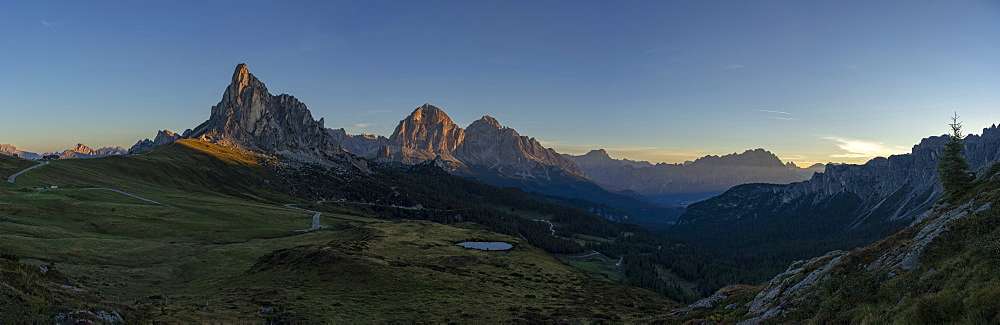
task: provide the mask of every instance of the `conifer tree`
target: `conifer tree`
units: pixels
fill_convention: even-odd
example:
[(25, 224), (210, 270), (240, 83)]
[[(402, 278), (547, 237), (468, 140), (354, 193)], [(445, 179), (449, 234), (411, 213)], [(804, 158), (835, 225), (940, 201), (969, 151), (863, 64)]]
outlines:
[(959, 117), (956, 112), (950, 125), (952, 133), (949, 136), (948, 141), (942, 150), (938, 158), (937, 167), (938, 177), (944, 190), (944, 195), (943, 200), (947, 202), (953, 202), (966, 193), (971, 186), (971, 182), (970, 175), (967, 171), (969, 166), (962, 154), (964, 147), (961, 141), (963, 137), (961, 130), (961, 123), (958, 119)]

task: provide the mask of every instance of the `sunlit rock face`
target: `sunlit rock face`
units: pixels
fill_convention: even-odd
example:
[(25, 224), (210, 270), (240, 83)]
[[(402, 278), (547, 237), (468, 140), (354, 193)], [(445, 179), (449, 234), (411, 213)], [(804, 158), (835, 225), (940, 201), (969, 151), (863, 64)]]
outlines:
[(280, 155), (324, 163), (334, 163), (346, 166), (350, 165), (362, 170), (367, 170), (366, 162), (344, 151), (324, 126), (324, 119), (315, 120), (306, 105), (294, 97), (286, 94), (272, 95), (264, 84), (249, 72), (246, 64), (238, 64), (229, 84), (218, 104), (212, 107), (210, 118), (195, 128), (180, 135), (167, 131), (161, 131), (154, 140), (141, 140), (133, 147), (132, 152), (137, 153), (175, 140), (192, 138), (223, 145), (249, 150)]
[(494, 118), (487, 116), (470, 124), (466, 129), (459, 128), (445, 112), (429, 103), (417, 108), (406, 118), (401, 121), (389, 138), (370, 135), (349, 135), (342, 129), (328, 131), (338, 139), (342, 139), (346, 150), (358, 155), (381, 161), (391, 161), (414, 164), (438, 160), (445, 170), (460, 174), (473, 173), (473, 169), (490, 171), (505, 175), (536, 179), (549, 179), (556, 173), (582, 179), (587, 176), (576, 164), (549, 148), (545, 148), (535, 139), (520, 135), (514, 130), (503, 126)]
[(342, 157), (343, 153), (338, 143), (327, 133), (322, 120), (318, 121), (314, 120), (307, 106), (292, 96), (285, 94), (275, 96), (270, 94), (265, 85), (249, 72), (245, 64), (239, 64), (233, 75), (231, 83), (227, 88), (220, 102), (213, 107), (209, 120), (198, 126), (186, 137), (197, 138), (210, 142), (236, 147), (265, 152), (290, 152), (325, 158)]
[(457, 126), (442, 110), (429, 104), (425, 104), (416, 109), (406, 118), (399, 123), (388, 140), (389, 145), (394, 159), (405, 163), (414, 164), (434, 159), (438, 156), (447, 161), (457, 161), (452, 154), (459, 143), (463, 141), (465, 133), (463, 129)]

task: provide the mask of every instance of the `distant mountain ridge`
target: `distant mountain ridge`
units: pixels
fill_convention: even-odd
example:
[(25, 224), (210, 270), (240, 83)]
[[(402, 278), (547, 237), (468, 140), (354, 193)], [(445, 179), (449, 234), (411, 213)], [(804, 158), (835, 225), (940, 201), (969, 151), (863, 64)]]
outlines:
[(633, 191), (666, 204), (686, 205), (685, 203), (701, 200), (721, 193), (736, 185), (751, 183), (765, 183), (782, 184), (800, 181), (807, 179), (802, 170), (793, 164), (783, 164), (775, 154), (763, 149), (757, 149), (720, 156), (709, 155), (684, 164), (651, 163), (612, 158), (602, 149), (591, 151), (584, 155), (565, 155), (584, 169), (590, 178), (607, 189), (614, 191)]
[[(913, 146), (911, 153), (874, 158), (862, 165), (827, 165), (825, 173), (816, 173), (810, 180), (777, 186), (745, 185), (717, 199), (730, 202), (736, 197), (728, 197), (738, 192), (746, 203), (720, 210), (716, 202), (692, 205), (681, 221), (686, 224), (713, 220), (717, 221), (767, 215), (765, 211), (791, 204), (805, 204), (812, 207), (831, 197), (841, 195), (853, 195), (864, 202), (848, 226), (855, 227), (868, 222), (888, 221), (913, 217), (922, 213), (940, 194), (940, 189), (936, 176), (936, 154), (947, 140), (947, 136), (932, 136), (921, 140), (919, 144)], [(965, 146), (964, 154), (973, 171), (1000, 159), (1000, 130), (994, 125), (984, 129), (981, 135), (969, 135), (962, 141)], [(804, 197), (811, 197), (810, 202), (797, 202)], [(769, 208), (762, 206), (762, 202), (771, 202), (766, 204)]]
[(28, 159), (40, 159), (45, 156), (52, 155), (56, 155), (63, 159), (78, 158), (95, 158), (114, 155), (128, 154), (128, 150), (121, 147), (104, 147), (97, 149), (93, 149), (79, 142), (74, 148), (58, 152), (43, 153), (41, 154), (19, 150), (14, 146), (7, 144), (0, 144), (0, 154), (12, 155), (16, 154), (20, 157)]

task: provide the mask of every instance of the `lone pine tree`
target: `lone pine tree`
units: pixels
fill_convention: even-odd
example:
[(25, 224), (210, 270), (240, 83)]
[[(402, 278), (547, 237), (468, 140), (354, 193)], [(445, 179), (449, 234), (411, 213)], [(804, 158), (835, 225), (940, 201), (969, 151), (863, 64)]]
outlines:
[(939, 179), (944, 190), (944, 194), (943, 199), (947, 202), (952, 202), (964, 194), (970, 188), (971, 184), (970, 176), (967, 170), (969, 166), (962, 154), (964, 147), (961, 141), (963, 137), (961, 130), (961, 123), (958, 119), (957, 113), (955, 113), (950, 124), (952, 132), (949, 136), (948, 141), (942, 150), (938, 158), (937, 169)]

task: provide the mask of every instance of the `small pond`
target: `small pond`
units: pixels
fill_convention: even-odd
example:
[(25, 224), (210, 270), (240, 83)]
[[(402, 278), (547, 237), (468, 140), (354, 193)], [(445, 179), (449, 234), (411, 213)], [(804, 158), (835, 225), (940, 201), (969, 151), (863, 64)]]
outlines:
[(503, 242), (463, 242), (456, 244), (466, 248), (470, 248), (489, 251), (497, 251), (508, 250), (513, 247), (511, 244)]

